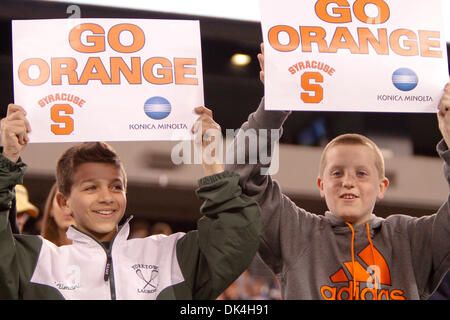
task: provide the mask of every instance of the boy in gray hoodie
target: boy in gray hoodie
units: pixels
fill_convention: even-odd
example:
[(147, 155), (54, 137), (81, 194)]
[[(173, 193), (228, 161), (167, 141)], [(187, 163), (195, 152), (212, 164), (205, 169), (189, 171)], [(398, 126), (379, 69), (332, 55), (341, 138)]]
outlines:
[[(377, 146), (366, 137), (355, 134), (346, 134), (336, 138), (327, 145), (322, 154), (317, 182), (320, 194), (325, 200), (329, 210), (323, 215), (312, 214), (299, 207), (283, 194), (279, 184), (268, 175), (261, 175), (261, 168), (271, 165), (227, 163), (226, 169), (240, 174), (240, 183), (245, 193), (256, 200), (261, 207), (262, 225), (259, 253), (263, 260), (278, 277), (283, 299), (366, 300), (388, 300), (427, 299), (436, 289), (450, 266), (450, 216), (448, 199), (441, 207), (437, 213), (419, 218), (403, 215), (392, 215), (385, 219), (376, 216), (372, 213), (376, 202), (384, 197), (389, 183), (384, 174), (384, 160)], [(439, 105), (438, 121), (440, 130), (444, 138), (437, 146), (437, 152), (444, 161), (444, 177), (450, 182), (450, 94), (450, 87), (448, 83)], [(257, 111), (251, 114), (243, 125), (233, 145), (234, 148), (241, 148), (239, 136), (249, 129), (282, 129), (282, 125), (290, 113), (281, 111), (264, 111), (264, 98)], [(263, 53), (259, 57), (262, 70), (259, 75), (264, 82)], [(246, 157), (253, 157), (249, 148), (245, 146)], [(272, 139), (269, 134), (266, 141), (269, 145)], [(260, 140), (258, 146), (265, 145)]]

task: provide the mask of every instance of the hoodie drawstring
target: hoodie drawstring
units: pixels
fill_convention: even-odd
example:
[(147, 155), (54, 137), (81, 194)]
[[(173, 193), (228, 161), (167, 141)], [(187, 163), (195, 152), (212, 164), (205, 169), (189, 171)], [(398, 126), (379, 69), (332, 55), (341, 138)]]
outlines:
[[(356, 273), (355, 266), (354, 249), (355, 235), (355, 231), (351, 223), (347, 222), (345, 222), (349, 227), (350, 228), (352, 233), (351, 246), (352, 267), (353, 289), (353, 299), (357, 300), (356, 299), (357, 297), (356, 286)], [(369, 222), (366, 222), (367, 237), (368, 237), (369, 242), (371, 250), (373, 262), (372, 265), (377, 266), (375, 252), (373, 244), (370, 235), (370, 231)], [(375, 290), (373, 300), (377, 300), (377, 296), (378, 286), (376, 275), (376, 270), (373, 270), (373, 282)]]
[[(377, 266), (375, 252), (374, 253), (374, 248), (370, 235), (369, 221), (366, 224), (367, 235), (370, 245), (372, 256), (373, 262), (372, 260), (372, 265)], [(376, 293), (378, 290), (377, 271), (378, 270), (373, 270), (373, 281), (375, 292), (374, 296), (374, 300), (377, 300), (377, 296)]]
[(352, 267), (352, 271), (353, 287), (353, 299), (357, 298), (356, 297), (356, 283), (355, 278), (356, 272), (355, 267), (354, 250), (354, 246), (355, 232), (353, 226), (348, 222), (345, 223), (350, 227), (352, 233), (351, 246)]

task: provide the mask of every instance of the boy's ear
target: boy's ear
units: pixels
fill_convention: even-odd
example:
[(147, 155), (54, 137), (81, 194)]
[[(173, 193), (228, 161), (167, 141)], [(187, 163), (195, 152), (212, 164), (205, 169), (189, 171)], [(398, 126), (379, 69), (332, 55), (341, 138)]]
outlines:
[(63, 213), (72, 213), (70, 208), (68, 204), (68, 197), (66, 196), (62, 193), (58, 191), (55, 196), (57, 202), (59, 207), (65, 212)]
[(379, 200), (383, 199), (386, 192), (388, 188), (389, 184), (389, 180), (385, 177), (380, 181), (380, 188), (379, 193), (377, 197)]
[(317, 185), (320, 191), (320, 195), (323, 199), (325, 195), (324, 196), (323, 187), (323, 181), (319, 176), (317, 179)]

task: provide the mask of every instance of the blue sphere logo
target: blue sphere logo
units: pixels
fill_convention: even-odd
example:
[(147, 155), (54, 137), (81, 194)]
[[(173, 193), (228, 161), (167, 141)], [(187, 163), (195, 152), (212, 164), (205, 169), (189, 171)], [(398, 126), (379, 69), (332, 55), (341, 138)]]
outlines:
[(415, 72), (410, 69), (406, 68), (400, 68), (395, 71), (392, 75), (392, 81), (395, 87), (400, 90), (403, 91), (409, 91), (413, 89), (417, 86), (418, 82), (418, 78)]
[(162, 97), (156, 96), (150, 98), (145, 102), (144, 107), (144, 111), (148, 117), (149, 117), (155, 120), (160, 120), (166, 118), (171, 112), (171, 105), (169, 101)]

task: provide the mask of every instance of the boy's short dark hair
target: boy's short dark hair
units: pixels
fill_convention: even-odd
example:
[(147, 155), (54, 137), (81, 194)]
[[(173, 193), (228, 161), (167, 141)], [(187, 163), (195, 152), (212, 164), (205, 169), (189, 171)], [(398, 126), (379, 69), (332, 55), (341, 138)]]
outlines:
[(68, 149), (62, 154), (57, 163), (56, 174), (56, 180), (59, 191), (66, 195), (70, 195), (73, 184), (73, 177), (78, 167), (83, 164), (88, 162), (111, 164), (120, 169), (124, 179), (124, 186), (126, 189), (127, 181), (126, 172), (118, 155), (114, 149), (108, 144), (104, 142), (84, 142)]

